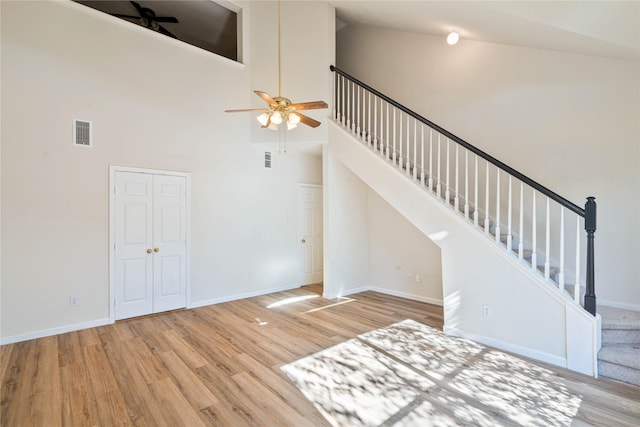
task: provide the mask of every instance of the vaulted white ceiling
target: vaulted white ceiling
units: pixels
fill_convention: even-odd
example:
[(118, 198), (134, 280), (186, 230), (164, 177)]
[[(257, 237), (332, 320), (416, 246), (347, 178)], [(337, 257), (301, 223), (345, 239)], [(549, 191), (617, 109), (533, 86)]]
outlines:
[(405, 31), (417, 32), (444, 37), (451, 31), (459, 31), (462, 40), (472, 40), (624, 59), (640, 60), (640, 1), (430, 1), (376, 1), (328, 0), (334, 6), (340, 25), (369, 25)]

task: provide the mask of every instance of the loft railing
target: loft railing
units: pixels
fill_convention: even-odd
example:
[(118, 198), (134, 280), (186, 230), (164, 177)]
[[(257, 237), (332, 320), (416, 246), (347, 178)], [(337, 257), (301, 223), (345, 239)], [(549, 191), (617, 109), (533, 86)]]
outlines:
[[(596, 230), (596, 203), (594, 197), (588, 197), (584, 209), (502, 162), (334, 66), (329, 69), (334, 72), (333, 89), (333, 118), (383, 157), (451, 206), (488, 236), (504, 246), (506, 251), (529, 265), (532, 270), (557, 286), (559, 292), (572, 291), (575, 303), (581, 303), (581, 276), (585, 276), (584, 308), (594, 316), (596, 311), (594, 264), (594, 234)], [(575, 233), (571, 229), (571, 222), (575, 222)], [(580, 232), (583, 226), (586, 234)]]

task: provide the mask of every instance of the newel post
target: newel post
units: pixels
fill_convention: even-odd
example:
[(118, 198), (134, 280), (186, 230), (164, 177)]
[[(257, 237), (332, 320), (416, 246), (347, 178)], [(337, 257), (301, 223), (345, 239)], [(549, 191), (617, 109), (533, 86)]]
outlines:
[(590, 313), (595, 316), (596, 312), (595, 278), (594, 269), (594, 234), (596, 230), (596, 206), (595, 197), (588, 197), (585, 206), (585, 229), (587, 233), (587, 249), (586, 272), (586, 290), (584, 302), (584, 308)]

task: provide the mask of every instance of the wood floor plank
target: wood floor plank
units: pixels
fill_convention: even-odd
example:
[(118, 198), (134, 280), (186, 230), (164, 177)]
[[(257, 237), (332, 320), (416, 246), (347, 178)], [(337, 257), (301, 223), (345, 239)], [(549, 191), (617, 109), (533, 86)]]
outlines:
[(150, 385), (150, 387), (155, 395), (161, 403), (163, 409), (163, 413), (168, 425), (177, 426), (192, 427), (205, 426), (203, 421), (181, 392), (171, 378), (166, 378)]
[(188, 401), (198, 410), (203, 409), (216, 404), (218, 400), (206, 386), (202, 382), (194, 372), (172, 351), (168, 351), (160, 354), (160, 356), (165, 363), (169, 371), (173, 374), (174, 382)]
[[(120, 321), (114, 324), (0, 347), (0, 426), (180, 426), (234, 426), (329, 425), (320, 412), (291, 381), (281, 368), (303, 358), (345, 342), (360, 335), (409, 319), (441, 330), (443, 323), (442, 307), (369, 291), (343, 298), (328, 300), (321, 297), (322, 287), (316, 285), (237, 301)], [(572, 425), (638, 426), (640, 417), (640, 388), (607, 380), (593, 379), (577, 373), (540, 363), (571, 394), (580, 398), (580, 405)], [(470, 395), (461, 395), (465, 408), (456, 407), (456, 400), (443, 395), (425, 414), (439, 414), (459, 422), (455, 411), (482, 410), (498, 424), (505, 421), (497, 412), (488, 411), (486, 404)], [(389, 424), (403, 421), (404, 411), (388, 419)], [(423, 402), (429, 402), (430, 394), (425, 392)], [(425, 426), (435, 420), (423, 419)]]

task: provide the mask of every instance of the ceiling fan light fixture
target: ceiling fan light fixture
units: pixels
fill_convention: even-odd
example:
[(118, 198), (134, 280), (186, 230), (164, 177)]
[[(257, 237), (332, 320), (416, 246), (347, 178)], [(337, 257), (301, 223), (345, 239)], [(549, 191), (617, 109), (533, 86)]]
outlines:
[(299, 122), (300, 124), (300, 116), (294, 113), (290, 113), (288, 117), (287, 123), (294, 126), (295, 127)]
[(260, 123), (263, 126), (267, 126), (267, 124), (269, 120), (269, 114), (265, 112), (258, 116), (257, 119)]
[(279, 125), (283, 120), (283, 118), (280, 112), (278, 111), (276, 111), (272, 113), (271, 118), (271, 122), (275, 124), (275, 125)]
[(269, 124), (269, 126), (267, 126), (268, 129), (276, 131), (278, 130), (278, 125), (277, 125), (272, 122), (272, 123)]
[(449, 33), (446, 39), (448, 44), (450, 45), (454, 45), (458, 43), (459, 39), (459, 33), (455, 31), (453, 31)]

